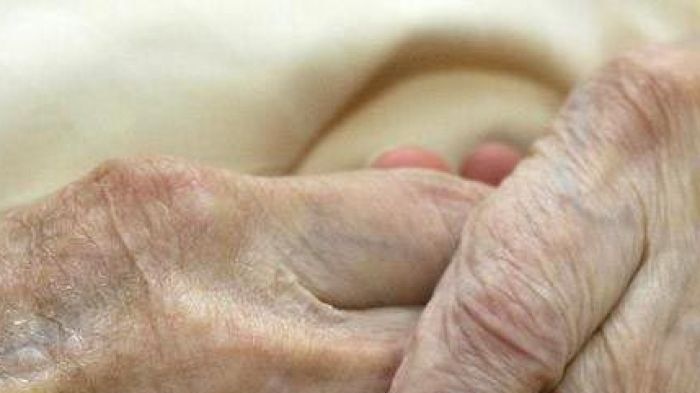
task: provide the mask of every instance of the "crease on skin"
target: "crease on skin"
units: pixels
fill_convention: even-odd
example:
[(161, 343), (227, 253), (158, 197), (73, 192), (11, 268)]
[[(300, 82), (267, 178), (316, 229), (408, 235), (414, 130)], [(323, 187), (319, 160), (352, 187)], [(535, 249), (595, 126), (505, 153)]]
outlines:
[[(284, 263), (274, 263), (275, 275), (283, 275), (292, 279), (290, 286), (314, 306), (332, 320), (337, 322), (346, 319), (343, 313), (347, 309), (338, 307), (314, 294), (309, 285), (304, 283), (300, 276), (296, 274)], [(252, 247), (258, 238), (256, 234), (258, 226), (263, 220), (267, 220), (270, 225), (274, 225), (283, 232), (295, 233), (294, 231), (281, 223), (278, 217), (256, 192), (251, 192), (246, 195), (246, 200), (253, 205), (250, 210), (257, 212), (252, 216), (258, 219), (246, 219), (247, 225), (250, 229), (255, 221), (255, 230), (243, 231), (244, 236), (246, 236), (248, 247)], [(251, 180), (249, 186), (254, 189), (275, 192), (271, 187), (283, 186), (283, 183), (275, 184), (279, 179), (268, 179), (245, 176), (246, 180)], [(244, 247), (236, 247), (236, 251), (228, 254), (234, 256), (229, 260), (233, 263), (240, 262), (241, 254), (245, 252)], [(305, 244), (307, 250), (311, 250), (314, 257), (320, 260), (320, 256), (311, 246), (308, 240), (302, 236), (300, 240)], [(268, 244), (264, 245), (274, 247), (283, 255), (289, 254), (277, 243)], [(348, 307), (347, 311), (356, 311)], [(368, 309), (376, 309), (374, 306)]]
[[(547, 285), (536, 286), (536, 280), (526, 274), (516, 261), (517, 250), (512, 249), (509, 242), (504, 241), (500, 241), (501, 249), (508, 252), (508, 258), (500, 258), (515, 271), (521, 273), (523, 278), (522, 283), (526, 285), (531, 292), (540, 298), (544, 303), (549, 298), (543, 294), (549, 287), (555, 294), (557, 299), (565, 299), (564, 295), (547, 269), (543, 269), (540, 273), (539, 277), (543, 278)], [(535, 223), (535, 218), (537, 214), (533, 215), (531, 207), (536, 206), (541, 217), (549, 215), (547, 209), (543, 204), (544, 198), (531, 198), (532, 202), (527, 206), (523, 203), (519, 210), (526, 218), (525, 222), (528, 227), (528, 233), (547, 249), (552, 249), (551, 244), (546, 237), (537, 236), (538, 230)], [(560, 316), (564, 316), (568, 313), (565, 312), (563, 302), (557, 302), (557, 312)], [(489, 227), (489, 233), (492, 238), (499, 239), (500, 235), (495, 232), (493, 228)], [(518, 232), (523, 233), (520, 229)]]
[[(537, 267), (536, 272), (536, 277), (544, 279), (544, 284), (538, 284), (539, 280), (535, 279), (533, 274), (527, 274), (525, 268), (529, 263), (518, 260), (516, 256), (520, 253), (510, 242), (503, 240), (498, 240), (499, 250), (507, 254), (502, 256), (495, 256), (496, 259), (503, 261), (505, 266), (510, 266), (510, 271), (503, 267), (503, 277), (507, 277), (514, 272), (520, 273), (521, 278), (519, 284), (529, 291), (529, 295), (533, 295), (541, 300), (542, 304), (547, 304), (552, 307), (553, 314), (559, 317), (569, 325), (574, 323), (566, 319), (567, 312), (565, 302), (566, 297), (549, 269)], [(530, 203), (523, 203), (521, 199), (518, 200), (518, 211), (525, 216), (524, 222), (527, 227), (527, 231), (518, 226), (515, 231), (521, 234), (526, 233), (529, 238), (541, 245), (539, 248), (546, 250), (551, 249), (553, 245), (547, 237), (538, 236), (538, 225), (543, 225), (535, 220), (536, 216), (545, 217), (552, 216), (545, 204), (547, 197), (528, 197)], [(502, 235), (488, 224), (487, 229), (490, 237), (494, 239), (502, 239)], [(511, 299), (517, 304), (524, 304), (523, 299)], [(552, 296), (546, 296), (550, 292), (558, 301), (552, 301)], [(536, 259), (546, 259), (546, 256), (538, 255)], [(538, 214), (533, 214), (533, 205), (537, 210)], [(525, 306), (523, 310), (530, 314)], [(517, 194), (528, 194), (521, 193), (516, 190)], [(523, 222), (518, 219), (518, 223)]]
[[(499, 241), (500, 246), (498, 250), (505, 253), (504, 255), (495, 255), (489, 251), (488, 255), (491, 256), (490, 260), (496, 260), (503, 261), (505, 264), (493, 264), (494, 267), (498, 267), (503, 277), (512, 276), (514, 272), (520, 277), (519, 284), (523, 285), (530, 293), (544, 302), (549, 299), (543, 294), (545, 286), (536, 285), (536, 281), (526, 274), (523, 268), (516, 261), (515, 255), (518, 253), (513, 249), (509, 242)], [(475, 267), (468, 263), (458, 264), (458, 269), (460, 269), (461, 265), (465, 265), (469, 271), (468, 275), (478, 280), (482, 288), (486, 288), (487, 284), (483, 280), (481, 275), (476, 272)], [(522, 305), (523, 300), (514, 295), (513, 291), (509, 291), (501, 290), (500, 293), (504, 294), (512, 304)], [(490, 226), (486, 226), (489, 236), (494, 239), (499, 239), (501, 235), (496, 233), (495, 229)], [(544, 277), (550, 285), (554, 284), (546, 274)], [(464, 277), (464, 275), (458, 271), (458, 277)], [(524, 307), (520, 307), (525, 311), (529, 314), (528, 310)], [(475, 251), (470, 251), (468, 255), (473, 255)], [(474, 250), (474, 246), (470, 246), (469, 250)], [(522, 212), (527, 212), (527, 209), (523, 209)]]
[[(450, 242), (450, 251), (447, 257), (450, 260), (462, 243), (463, 235), (462, 237), (463, 227), (461, 227), (457, 230), (450, 225), (451, 220), (447, 215), (449, 209), (442, 209), (436, 195), (432, 192), (427, 192), (433, 214), (439, 217), (445, 232), (449, 236)], [(467, 202), (471, 205), (470, 209), (474, 209), (475, 205), (484, 200), (491, 194), (492, 190), (489, 186), (483, 189), (479, 188), (478, 193), (475, 197), (470, 196), (471, 193), (465, 193), (467, 196)], [(466, 180), (473, 190), (477, 184)], [(449, 260), (442, 264), (447, 268)]]
[[(303, 303), (317, 310), (325, 321), (330, 322), (332, 326), (337, 326), (339, 332), (344, 330), (343, 326), (345, 322), (350, 322), (352, 318), (346, 312), (378, 310), (392, 308), (382, 307), (340, 307), (324, 299), (323, 296), (317, 295), (284, 263), (278, 263), (273, 265), (275, 277), (283, 276), (290, 280), (284, 284), (294, 292), (294, 297), (300, 296)], [(293, 228), (281, 224), (278, 216), (270, 215), (274, 212), (258, 198), (254, 192), (251, 201), (255, 206), (254, 210), (261, 216), (268, 216), (271, 225), (279, 224), (278, 229), (285, 233), (296, 233)], [(324, 345), (320, 350), (331, 358), (341, 361), (348, 356), (343, 353), (353, 351), (358, 342), (353, 344), (340, 346), (336, 345), (332, 346)], [(388, 355), (376, 345), (374, 337), (362, 337), (361, 341), (369, 342), (368, 352), (362, 356), (373, 364), (380, 365), (379, 354), (382, 358)], [(292, 362), (305, 362), (305, 356), (294, 351), (288, 353)], [(399, 355), (390, 355), (396, 358), (389, 370), (381, 371), (392, 376), (399, 363)], [(310, 240), (302, 236), (299, 240), (307, 250), (314, 250), (311, 246)], [(274, 243), (265, 245), (280, 248), (278, 244)], [(314, 251), (314, 257), (321, 261), (320, 256)], [(274, 345), (286, 346), (285, 342), (279, 342)], [(287, 254), (284, 249), (278, 251), (283, 255)], [(302, 374), (312, 371), (304, 369)], [(284, 348), (285, 353), (289, 350)]]
[[(665, 337), (670, 337), (681, 321), (685, 316), (682, 312), (673, 312), (664, 330)], [(684, 280), (681, 291), (678, 292), (686, 293), (691, 292), (687, 290), (692, 286), (698, 284), (691, 278), (687, 279), (689, 280)], [(683, 297), (679, 297), (674, 303), (674, 307), (671, 308), (675, 311), (682, 309), (686, 304), (688, 300)]]
[[(466, 354), (457, 352), (458, 348), (448, 345), (446, 347), (451, 357), (462, 363), (473, 363), (473, 356), (495, 368), (501, 369), (501, 371), (509, 372), (508, 368), (497, 367), (492, 360), (492, 354), (489, 349), (485, 347), (484, 343), (478, 340), (483, 334), (477, 334), (477, 339), (474, 339), (474, 332), (460, 321), (453, 320), (455, 315), (466, 315), (468, 320), (474, 322), (476, 326), (484, 332), (486, 336), (500, 344), (504, 344), (515, 353), (540, 365), (543, 370), (551, 369), (546, 360), (522, 343), (506, 329), (499, 326), (498, 320), (494, 321), (487, 317), (490, 313), (488, 308), (482, 311), (473, 309), (470, 299), (462, 300), (456, 298), (452, 303), (458, 306), (459, 311), (452, 310), (442, 314), (442, 321), (440, 325), (443, 330), (443, 337), (455, 337), (453, 333), (447, 330), (457, 327), (460, 339), (467, 340), (469, 349)], [(514, 291), (498, 288), (499, 297), (504, 295), (506, 304), (522, 305), (524, 300), (514, 297)], [(468, 275), (480, 281), (480, 286), (484, 288), (488, 286), (483, 280), (482, 275), (476, 273), (472, 264), (463, 264), (471, 271)], [(526, 278), (521, 280), (532, 294), (540, 299), (545, 300), (544, 296), (531, 286)], [(532, 317), (527, 307), (518, 306), (519, 310)], [(479, 367), (479, 373), (487, 376), (490, 374)], [(465, 277), (464, 273), (458, 273), (454, 277)], [(538, 375), (538, 379), (549, 379), (543, 375)], [(456, 269), (463, 269), (462, 264), (458, 264)], [(514, 318), (509, 311), (507, 318)], [(504, 268), (501, 272), (509, 273)], [(458, 291), (451, 291), (456, 296)], [(509, 377), (516, 377), (512, 373)], [(468, 380), (469, 384), (474, 382)]]
[[(45, 373), (59, 372), (63, 361), (73, 362), (64, 351), (63, 342), (67, 334), (67, 330), (61, 321), (49, 315), (48, 311), (43, 311), (40, 303), (40, 299), (35, 297), (33, 302), (35, 310), (21, 310), (15, 306), (5, 304), (3, 308), (3, 335), (0, 339), (0, 377), (6, 380), (10, 379), (27, 383), (34, 382), (42, 377)], [(27, 247), (33, 250), (37, 249), (43, 253), (42, 257), (48, 258), (59, 271), (63, 275), (67, 277), (66, 272), (58, 262), (53, 252), (40, 241), (37, 232), (42, 230), (26, 222), (26, 216), (6, 218), (23, 228), (30, 234)], [(17, 362), (17, 366), (28, 360), (32, 365), (23, 365), (31, 368), (26, 370), (15, 369), (14, 373), (2, 364), (6, 361), (10, 363)], [(2, 262), (7, 264), (7, 256), (0, 255)], [(35, 257), (32, 251), (30, 258)]]
[[(334, 313), (340, 310), (330, 303), (323, 300), (314, 294), (308, 283), (304, 283), (303, 278), (296, 274), (284, 263), (276, 263), (275, 269), (294, 279), (294, 287), (302, 293), (307, 300), (311, 300), (315, 303), (333, 311)], [(250, 193), (249, 197), (251, 202), (254, 206), (253, 210), (257, 212), (260, 217), (257, 222), (267, 219), (271, 225), (275, 226), (284, 233), (293, 233), (294, 231), (281, 223), (277, 216), (271, 210), (266, 203), (264, 203), (256, 193)], [(317, 260), (321, 260), (319, 256), (307, 239), (302, 236), (297, 238), (302, 242)], [(283, 255), (289, 254), (283, 250), (277, 242), (267, 245), (275, 248)], [(260, 182), (254, 185), (260, 187), (260, 189), (267, 190), (268, 185)], [(255, 243), (257, 236), (250, 236), (249, 239), (251, 245)]]
[[(530, 359), (536, 363), (546, 366), (546, 361), (521, 342), (499, 323), (500, 317), (490, 318), (491, 313), (487, 304), (483, 310), (474, 310), (472, 304), (472, 299), (461, 299), (457, 290), (451, 292), (455, 297), (451, 303), (459, 310), (450, 309), (442, 313), (440, 326), (443, 331), (443, 337), (457, 337), (467, 341), (467, 351), (448, 344), (446, 348), (451, 357), (462, 364), (470, 364), (474, 362), (474, 357), (494, 368), (499, 368), (493, 364), (492, 355), (485, 342), (481, 342), (477, 338), (485, 336), (508, 348), (526, 359)], [(484, 280), (483, 274), (479, 274), (472, 264), (460, 263), (455, 266), (455, 274), (449, 274), (455, 277), (472, 277), (479, 281), (479, 287), (484, 288), (489, 286)], [(521, 305), (524, 300), (515, 297), (515, 291), (500, 287), (496, 296), (502, 300), (495, 300), (496, 303), (506, 303), (514, 305)], [(515, 266), (515, 270), (519, 275), (518, 283), (524, 284), (528, 292), (540, 299), (544, 299), (540, 292), (533, 287), (518, 266), (508, 263), (508, 266)], [(467, 316), (467, 320), (472, 322), (485, 333), (476, 333), (472, 330), (474, 326), (467, 326), (460, 320), (456, 320), (456, 315)], [(512, 272), (499, 264), (491, 264), (499, 267), (500, 275)], [(476, 369), (480, 375), (488, 376), (490, 374), (480, 367)], [(529, 315), (529, 311), (526, 307), (518, 306), (518, 310), (526, 312), (522, 315)], [(498, 255), (492, 255), (488, 258), (506, 259), (508, 256)], [(462, 246), (474, 250), (476, 246), (473, 242)], [(507, 319), (514, 318), (510, 311), (506, 314)], [(455, 328), (459, 329), (457, 336), (450, 330)], [(466, 251), (465, 255), (474, 255), (474, 251)], [(487, 230), (491, 231), (495, 229), (488, 226)], [(474, 225), (474, 218), (469, 225)], [(469, 272), (460, 271), (467, 268)], [(501, 371), (509, 372), (507, 368)], [(512, 250), (505, 250), (512, 254)], [(495, 232), (490, 232), (493, 236)]]
[[(304, 235), (308, 232), (307, 228), (300, 227), (301, 223), (294, 220), (289, 221), (285, 220), (280, 221), (273, 211), (255, 197), (256, 205), (256, 210), (266, 216), (266, 220), (278, 228), (281, 232), (289, 234), (285, 239), (294, 239), (299, 242), (299, 247), (309, 253), (315, 264), (330, 267), (338, 266), (330, 261), (313, 245), (313, 240)], [(340, 299), (335, 301), (331, 300), (327, 291), (311, 283), (315, 280), (300, 272), (287, 266), (283, 267), (296, 277), (298, 283), (319, 301), (337, 310), (348, 311), (357, 311), (377, 309), (384, 306), (365, 301), (361, 302)], [(424, 202), (426, 193), (421, 190), (420, 178), (397, 176), (398, 172), (386, 174), (393, 183), (398, 184), (408, 197), (418, 202)], [(442, 209), (438, 209), (438, 204), (433, 195), (428, 192), (428, 200), (445, 227), (445, 232), (450, 238), (454, 247), (460, 237), (448, 224), (448, 219)], [(322, 176), (314, 179), (320, 189), (333, 189), (332, 183), (328, 182)], [(315, 203), (313, 199), (307, 200), (304, 192), (294, 195), (303, 200), (302, 206)], [(333, 273), (350, 274), (352, 269), (345, 270), (341, 267), (333, 271), (324, 268), (326, 274)], [(277, 244), (273, 244), (281, 253), (288, 254), (283, 247)], [(377, 189), (380, 189), (386, 185), (377, 184)], [(286, 183), (280, 186), (287, 187)], [(447, 266), (447, 260), (443, 265)]]
[[(451, 331), (455, 326), (459, 329), (460, 333), (459, 337), (468, 340), (470, 336), (460, 322), (456, 320), (455, 315), (457, 314), (450, 312), (444, 312), (440, 314), (441, 319), (438, 325), (441, 331), (439, 337), (453, 337), (454, 335)], [(462, 363), (469, 362), (464, 353), (461, 353), (457, 350), (462, 349), (457, 345), (452, 345), (449, 341), (444, 346), (450, 358)], [(456, 377), (464, 383), (469, 383), (472, 381), (467, 381), (461, 377), (461, 375), (451, 372), (449, 363), (442, 362), (430, 366), (439, 369), (445, 369), (438, 374), (444, 378)], [(483, 351), (479, 348), (472, 346), (473, 349), (477, 351), (476, 356), (485, 361), (489, 362), (489, 356), (484, 356)]]
[[(305, 236), (303, 228), (298, 227), (296, 228), (290, 227), (290, 224), (285, 225), (273, 219), (271, 222), (279, 224), (278, 227), (287, 239), (294, 239), (299, 242), (301, 248), (309, 252), (310, 256), (315, 262), (325, 266), (332, 266), (313, 245), (309, 238)], [(293, 272), (286, 264), (282, 263), (277, 266), (277, 268), (285, 271), (285, 273), (295, 278), (295, 282), (309, 294), (319, 301), (334, 308), (334, 307), (320, 288), (315, 288), (316, 295), (311, 289), (312, 286), (305, 277), (297, 272)], [(288, 254), (281, 248), (284, 246), (277, 244), (271, 245), (283, 254)], [(354, 307), (350, 306), (343, 309), (359, 310), (363, 307)]]
[[(671, 337), (673, 331), (685, 315), (683, 312), (677, 312), (684, 307), (688, 300), (685, 296), (677, 296), (667, 308), (674, 311), (669, 313), (668, 320), (665, 324), (663, 333), (665, 338)], [(667, 241), (674, 245), (670, 251), (660, 252), (656, 250), (657, 258), (661, 258), (668, 255), (669, 259), (677, 259), (681, 255), (676, 251), (683, 248), (692, 249), (692, 246), (686, 247), (685, 243), (689, 241), (686, 237), (687, 233), (681, 233), (676, 241), (672, 232)], [(672, 171), (659, 170), (660, 183), (665, 184), (684, 184), (683, 178), (685, 174)], [(697, 219), (696, 206), (695, 199), (699, 196), (693, 195), (686, 199), (687, 195), (680, 195), (683, 205), (690, 207), (695, 214), (690, 214), (690, 217), (682, 217), (682, 221)], [(690, 293), (689, 289), (696, 285), (694, 276), (697, 276), (692, 272), (686, 272), (687, 276), (676, 290), (679, 293)], [(664, 218), (658, 219), (663, 222), (667, 222), (671, 228), (684, 226), (684, 222), (672, 221), (667, 221), (675, 219), (675, 215), (668, 214), (666, 210), (663, 211)], [(692, 183), (692, 174), (689, 188), (694, 191)], [(691, 229), (691, 234), (697, 235), (697, 230), (693, 231)], [(683, 228), (679, 228), (679, 232), (687, 230)], [(682, 155), (685, 151), (679, 151)]]
[[(565, 366), (565, 370), (562, 376), (567, 375), (571, 367), (579, 358), (585, 348), (585, 343), (591, 342), (595, 336), (600, 336), (602, 340), (605, 340), (604, 344), (608, 345), (607, 338), (601, 329), (609, 324), (609, 322), (617, 313), (624, 300), (625, 296), (635, 281), (646, 262), (649, 256), (649, 220), (647, 211), (648, 207), (642, 194), (637, 185), (631, 179), (625, 183), (628, 186), (637, 209), (640, 213), (640, 221), (641, 245), (639, 248), (639, 254), (636, 259), (638, 261), (632, 273), (622, 289), (618, 297), (601, 320), (596, 329), (591, 332), (588, 336), (583, 338), (580, 342), (584, 343), (582, 347), (577, 350), (569, 360)], [(588, 280), (589, 288), (593, 288), (596, 284)], [(562, 382), (561, 377), (553, 386), (557, 387)], [(619, 373), (619, 370), (615, 372)]]
[[(528, 350), (525, 346), (520, 344), (517, 339), (501, 328), (497, 327), (495, 323), (487, 320), (487, 318), (481, 317), (483, 313), (472, 309), (468, 301), (457, 301), (456, 303), (461, 313), (469, 318), (469, 320), (475, 322), (477, 326), (485, 332), (489, 338), (495, 338), (498, 343), (506, 344), (507, 347), (526, 358), (534, 361), (545, 369), (549, 368), (546, 361), (535, 354), (534, 351)], [(463, 337), (472, 337), (469, 332), (462, 330)], [(489, 356), (485, 356), (482, 360), (489, 361)], [(462, 327), (459, 323), (456, 325)]]
[[(42, 350), (43, 353), (51, 354), (55, 352), (57, 357), (53, 357), (57, 372), (62, 376), (56, 383), (60, 384), (69, 383), (77, 378), (84, 382), (88, 391), (95, 391), (93, 381), (89, 379), (85, 370), (75, 357), (74, 352), (77, 348), (71, 340), (80, 340), (80, 336), (76, 330), (66, 327), (65, 323), (49, 314), (56, 313), (38, 297), (34, 301), (33, 311), (26, 311), (27, 318), (36, 318), (54, 323), (58, 328), (60, 333), (57, 337), (57, 341), (53, 345), (53, 349)], [(39, 220), (30, 218), (36, 213), (32, 211), (24, 215), (8, 216), (2, 220), (8, 220), (23, 228), (30, 234), (27, 249), (30, 258), (47, 258), (53, 262), (53, 266), (67, 279), (72, 279), (70, 275), (58, 260), (54, 251), (44, 243), (47, 239), (37, 232), (43, 232), (42, 228), (47, 224), (47, 220)], [(86, 223), (74, 217), (75, 206), (79, 205), (78, 196), (79, 189), (70, 186), (65, 190), (60, 192), (42, 202), (39, 207), (43, 213), (48, 214), (50, 224), (52, 218), (65, 218), (60, 212), (66, 210), (72, 224), (76, 225), (76, 232), (82, 232), (81, 239), (86, 241), (94, 247), (99, 248), (97, 243), (86, 227)], [(49, 209), (48, 204), (52, 201), (61, 205), (59, 209)], [(45, 381), (36, 380), (31, 382), (33, 389), (45, 382)], [(34, 250), (40, 250), (43, 254), (36, 256)], [(38, 279), (31, 276), (30, 281)], [(104, 259), (104, 255), (100, 252), (100, 257)], [(42, 241), (36, 240), (42, 237)]]
[[(146, 274), (144, 269), (139, 262), (138, 257), (127, 243), (124, 234), (124, 230), (121, 226), (116, 209), (116, 205), (114, 200), (103, 182), (104, 178), (110, 175), (106, 170), (101, 176), (94, 179), (94, 184), (100, 194), (106, 202), (109, 216), (108, 222), (115, 234), (117, 240), (130, 264), (135, 270), (143, 284), (143, 289), (145, 293), (143, 298), (146, 299), (146, 305), (147, 309), (144, 314), (146, 318), (149, 328), (156, 338), (156, 342), (155, 349), (160, 359), (164, 359), (163, 345), (164, 345), (163, 337), (154, 319), (150, 314), (151, 310), (155, 310), (151, 284)], [(152, 379), (151, 383), (156, 383), (155, 379)]]
[(623, 392), (627, 392), (626, 382), (621, 369), (620, 368), (620, 362), (618, 362), (617, 356), (610, 341), (610, 339), (607, 334), (601, 334), (601, 338), (604, 352), (608, 358), (611, 366), (613, 375), (612, 376), (617, 389), (615, 391)]

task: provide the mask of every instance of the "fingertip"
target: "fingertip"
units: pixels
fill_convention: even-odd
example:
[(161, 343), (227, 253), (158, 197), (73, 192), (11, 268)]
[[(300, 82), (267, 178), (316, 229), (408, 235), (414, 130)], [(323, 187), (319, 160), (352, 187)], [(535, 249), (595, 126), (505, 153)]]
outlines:
[(462, 163), (459, 170), (459, 174), (466, 178), (483, 182), (490, 185), (497, 186), (511, 173), (522, 159), (523, 155), (518, 149), (503, 143), (493, 142), (489, 142), (480, 145), (477, 149), (467, 156)]
[(423, 148), (415, 147), (399, 147), (382, 153), (372, 161), (370, 165), (372, 168), (383, 169), (406, 168), (417, 168), (434, 170), (447, 173), (451, 172), (449, 165), (439, 154)]

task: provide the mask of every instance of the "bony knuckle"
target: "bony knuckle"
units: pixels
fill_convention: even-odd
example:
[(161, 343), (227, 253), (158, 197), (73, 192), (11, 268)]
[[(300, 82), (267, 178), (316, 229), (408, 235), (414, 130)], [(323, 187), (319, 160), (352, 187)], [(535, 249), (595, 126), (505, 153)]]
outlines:
[(587, 83), (576, 90), (567, 102), (557, 126), (558, 134), (573, 154), (579, 155), (589, 147), (593, 147), (595, 151), (627, 152), (636, 155), (652, 152), (688, 136), (688, 121), (695, 119), (700, 99), (700, 53), (689, 49), (663, 46), (657, 46), (628, 53), (612, 61)]
[(184, 161), (165, 157), (151, 157), (147, 158), (123, 159), (115, 159), (103, 162), (87, 177), (87, 184), (101, 186), (111, 191), (132, 193), (145, 197), (153, 197), (164, 193), (187, 192), (194, 191), (202, 186), (203, 171)]
[(647, 123), (649, 131), (657, 138), (663, 138), (676, 128), (679, 120), (685, 117), (689, 111), (697, 110), (698, 100), (700, 93), (700, 54), (687, 50), (671, 47), (657, 46), (629, 53), (613, 62), (609, 68), (612, 78), (618, 83), (611, 83), (617, 92), (637, 113)]

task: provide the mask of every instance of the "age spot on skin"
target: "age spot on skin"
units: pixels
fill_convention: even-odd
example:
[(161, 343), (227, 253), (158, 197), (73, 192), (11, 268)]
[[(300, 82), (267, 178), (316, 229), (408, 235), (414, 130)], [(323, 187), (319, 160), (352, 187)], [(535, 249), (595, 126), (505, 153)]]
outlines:
[(49, 355), (43, 349), (33, 346), (26, 346), (16, 350), (11, 353), (2, 355), (3, 359), (3, 366), (0, 372), (0, 377), (14, 379), (20, 382), (28, 382), (41, 378), (54, 370), (54, 364)]
[(57, 321), (42, 316), (27, 314), (22, 315), (17, 312), (7, 312), (4, 318), (5, 322), (0, 331), (0, 386), (14, 382), (26, 382), (44, 378), (55, 370), (57, 363), (54, 358), (56, 353), (60, 351), (62, 339), (64, 335), (63, 329)]

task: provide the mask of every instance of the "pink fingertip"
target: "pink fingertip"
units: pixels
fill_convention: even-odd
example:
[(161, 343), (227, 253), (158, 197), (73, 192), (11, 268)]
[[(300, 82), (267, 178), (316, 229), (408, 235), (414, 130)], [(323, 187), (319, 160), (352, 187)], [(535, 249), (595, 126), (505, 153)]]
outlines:
[(468, 179), (480, 181), (495, 186), (500, 184), (514, 169), (523, 157), (522, 153), (515, 148), (502, 143), (493, 142), (489, 142), (481, 145), (464, 159), (459, 171), (460, 175)]
[(403, 147), (387, 151), (381, 154), (372, 162), (371, 167), (381, 169), (406, 168), (416, 168), (429, 169), (444, 172), (451, 172), (450, 168), (447, 162), (438, 154), (422, 148), (412, 147)]

